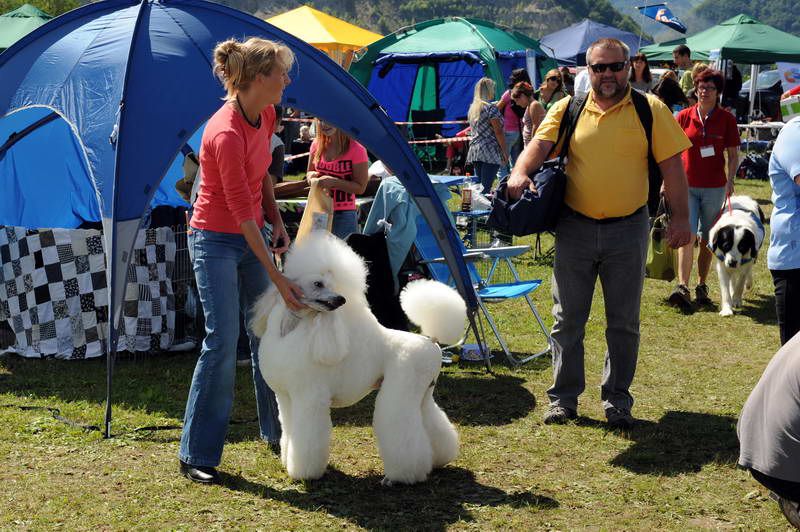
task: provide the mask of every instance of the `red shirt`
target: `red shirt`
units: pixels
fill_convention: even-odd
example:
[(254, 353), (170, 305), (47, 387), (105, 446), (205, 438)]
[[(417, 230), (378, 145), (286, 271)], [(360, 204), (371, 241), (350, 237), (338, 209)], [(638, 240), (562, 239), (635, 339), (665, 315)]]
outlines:
[[(741, 143), (735, 117), (731, 113), (717, 106), (705, 121), (705, 127), (698, 114), (698, 105), (694, 105), (679, 112), (677, 116), (678, 122), (692, 143), (692, 147), (682, 153), (682, 159), (690, 187), (703, 188), (716, 188), (725, 186), (726, 182), (724, 152), (727, 147), (738, 147)], [(713, 146), (713, 155), (702, 157), (701, 148)]]
[(262, 207), (262, 185), (272, 158), (270, 144), (275, 122), (275, 108), (269, 105), (261, 114), (261, 124), (259, 128), (252, 127), (231, 104), (224, 104), (208, 121), (202, 137), (200, 152), (200, 164), (202, 171), (202, 179), (194, 207), (190, 225), (195, 228), (227, 233), (241, 233), (240, 225), (247, 220), (254, 220), (260, 229), (264, 226)]
[[(368, 162), (367, 151), (362, 145), (351, 138), (348, 150), (333, 160), (329, 161), (322, 154), (314, 169), (322, 175), (326, 175), (349, 181), (353, 181), (353, 170), (355, 164)], [(355, 194), (331, 188), (330, 193), (333, 199), (333, 211), (356, 210), (356, 198)], [(313, 162), (318, 144), (316, 138), (311, 144), (309, 157)]]

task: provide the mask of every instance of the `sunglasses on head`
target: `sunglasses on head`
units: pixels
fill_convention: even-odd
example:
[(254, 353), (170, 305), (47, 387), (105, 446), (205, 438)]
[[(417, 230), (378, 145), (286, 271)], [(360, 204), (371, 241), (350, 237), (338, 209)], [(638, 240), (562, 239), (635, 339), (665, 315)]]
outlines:
[(599, 63), (590, 65), (591, 70), (595, 73), (602, 73), (609, 69), (613, 72), (620, 72), (626, 66), (626, 60), (621, 62), (605, 63)]

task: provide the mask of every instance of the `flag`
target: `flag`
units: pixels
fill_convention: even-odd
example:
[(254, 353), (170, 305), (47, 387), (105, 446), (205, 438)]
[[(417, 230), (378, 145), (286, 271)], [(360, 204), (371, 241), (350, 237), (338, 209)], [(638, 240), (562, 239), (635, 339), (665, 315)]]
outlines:
[(685, 25), (672, 13), (665, 3), (661, 3), (659, 4), (640, 6), (637, 7), (641, 14), (665, 25), (681, 33), (686, 33), (687, 29)]

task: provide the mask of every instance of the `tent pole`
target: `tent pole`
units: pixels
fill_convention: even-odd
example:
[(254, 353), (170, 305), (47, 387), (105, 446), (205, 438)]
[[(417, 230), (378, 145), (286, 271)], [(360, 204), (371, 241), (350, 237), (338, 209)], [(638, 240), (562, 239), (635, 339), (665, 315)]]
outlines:
[[(646, 22), (646, 18), (643, 11), (638, 9), (636, 10), (640, 13), (642, 20), (642, 24), (640, 25), (639, 44), (638, 42), (637, 55), (638, 53), (638, 49), (640, 49), (643, 36), (644, 26), (644, 22)], [(646, 0), (643, 7), (646, 9), (649, 3)]]
[[(104, 424), (104, 438), (109, 439), (111, 436), (112, 405), (111, 399), (112, 383), (112, 379), (116, 350), (116, 338), (110, 338), (109, 339), (107, 349), (107, 368), (106, 391), (107, 397)], [(116, 337), (116, 328), (111, 326), (109, 322), (110, 331), (112, 337)]]
[(753, 121), (753, 116), (755, 103), (755, 99), (757, 91), (757, 78), (759, 71), (759, 65), (753, 64), (751, 66), (751, 79), (749, 95), (749, 105), (748, 122)]

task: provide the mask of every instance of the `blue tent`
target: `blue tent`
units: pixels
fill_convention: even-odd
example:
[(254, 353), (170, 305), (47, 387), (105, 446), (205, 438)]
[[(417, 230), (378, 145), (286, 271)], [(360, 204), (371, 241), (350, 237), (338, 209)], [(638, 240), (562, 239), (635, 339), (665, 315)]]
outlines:
[[(350, 133), (392, 168), (415, 199), (434, 232), (459, 289), (472, 311), (478, 303), (459, 249), (458, 236), (421, 165), (377, 102), (333, 61), (309, 45), (255, 17), (215, 3), (198, 0), (107, 0), (80, 7), (41, 26), (0, 54), (0, 120), (16, 120), (17, 135), (3, 144), (4, 172), (12, 172), (16, 182), (40, 179), (46, 166), (51, 129), (58, 126), (50, 114), (55, 113), (74, 135), (73, 144), (61, 154), (73, 158), (69, 179), (79, 180), (83, 170), (93, 183), (106, 243), (109, 284), (110, 336), (107, 383), (106, 436), (110, 435), (112, 370), (127, 266), (142, 216), (170, 165), (195, 131), (219, 108), (224, 93), (219, 82), (212, 74), (212, 51), (216, 43), (231, 37), (259, 36), (284, 42), (296, 52), (297, 64), (290, 75), (293, 81), (284, 94), (285, 104), (303, 109)], [(60, 199), (76, 205), (86, 199), (66, 196)], [(37, 195), (49, 194), (46, 189), (39, 188)]]
[(587, 19), (545, 36), (540, 41), (540, 46), (548, 52), (552, 50), (556, 59), (560, 64), (574, 66), (586, 66), (585, 54), (590, 44), (601, 38), (617, 38), (629, 46), (632, 53), (636, 53), (640, 46), (650, 45), (652, 41), (642, 38), (638, 35)]

